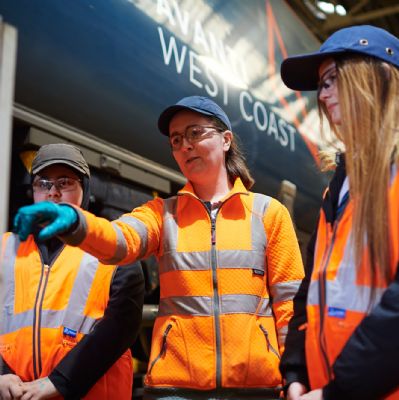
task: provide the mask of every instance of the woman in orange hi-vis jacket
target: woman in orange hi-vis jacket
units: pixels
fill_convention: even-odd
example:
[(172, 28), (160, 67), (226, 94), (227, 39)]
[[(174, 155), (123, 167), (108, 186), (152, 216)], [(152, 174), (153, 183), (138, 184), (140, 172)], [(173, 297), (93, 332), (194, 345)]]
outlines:
[(62, 233), (64, 242), (78, 246), (99, 258), (102, 262), (122, 264), (153, 254), (157, 255), (160, 268), (160, 297), (159, 312), (155, 323), (149, 364), (145, 382), (145, 399), (278, 399), (282, 388), (282, 381), (279, 369), (280, 356), (283, 352), (288, 323), (293, 313), (293, 300), (303, 276), (303, 268), (297, 240), (288, 211), (276, 199), (248, 191), (253, 182), (234, 137), (228, 117), (218, 105), (207, 97), (189, 96), (163, 111), (158, 122), (159, 130), (167, 136), (174, 158), (189, 182), (175, 196), (164, 200), (158, 197), (111, 223), (82, 210), (65, 205), (22, 208), (16, 218), (16, 228), (22, 239), (39, 218), (52, 222), (43, 232), (44, 236)]
[(316, 53), (288, 58), (282, 64), (281, 75), (287, 86), (296, 90), (318, 90), (318, 99), (321, 113), (325, 115), (332, 129), (345, 146), (345, 153), (340, 155), (337, 170), (324, 196), (317, 231), (309, 248), (310, 257), (307, 263), (307, 276), (296, 300), (306, 302), (307, 320), (305, 312), (294, 315), (287, 340), (287, 348), (280, 367), (287, 382), (289, 400), (332, 399), (399, 399), (399, 271), (399, 177), (398, 173), (399, 143), (399, 40), (384, 30), (371, 26), (355, 26), (340, 30), (330, 36)]

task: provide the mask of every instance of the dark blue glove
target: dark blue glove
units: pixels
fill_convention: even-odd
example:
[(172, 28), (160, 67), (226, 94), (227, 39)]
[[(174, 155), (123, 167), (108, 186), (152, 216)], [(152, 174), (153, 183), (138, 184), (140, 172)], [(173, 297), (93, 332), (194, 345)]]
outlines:
[(38, 240), (46, 240), (52, 237), (69, 231), (78, 221), (78, 215), (73, 207), (63, 204), (57, 204), (46, 201), (27, 206), (21, 207), (18, 211), (14, 221), (13, 232), (17, 234), (22, 241), (26, 240), (28, 236), (32, 233), (37, 225), (47, 225), (40, 232), (38, 236)]

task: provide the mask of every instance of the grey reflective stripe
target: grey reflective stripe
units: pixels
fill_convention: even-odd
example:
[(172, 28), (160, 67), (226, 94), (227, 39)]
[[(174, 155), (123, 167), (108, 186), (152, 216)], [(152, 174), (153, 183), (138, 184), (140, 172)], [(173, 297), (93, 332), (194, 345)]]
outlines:
[[(84, 253), (72, 290), (68, 306), (65, 310), (41, 310), (40, 321), (41, 328), (57, 328), (61, 326), (65, 326), (78, 332), (86, 334), (90, 332), (97, 320), (84, 315), (84, 310), (87, 303), (87, 299), (99, 264), (97, 259), (86, 253)], [(20, 329), (26, 327), (32, 326), (34, 314), (34, 310), (32, 309), (14, 315), (15, 292), (15, 285), (14, 268), (17, 251), (19, 245), (19, 241), (13, 234), (7, 241), (3, 265), (5, 283), (7, 288), (12, 288), (6, 291), (6, 299), (4, 306), (0, 330), (1, 334), (6, 334)]]
[(265, 256), (266, 249), (267, 245), (267, 239), (263, 219), (271, 200), (272, 199), (268, 196), (257, 193), (254, 193), (254, 198), (253, 205), (251, 226), (252, 234), (252, 248), (259, 251), (263, 248), (263, 255)]
[(84, 315), (84, 311), (92, 284), (99, 265), (98, 260), (94, 257), (87, 253), (84, 253), (81, 262), (74, 284), (66, 311), (63, 323), (63, 326), (85, 334), (89, 333), (96, 321), (95, 320)]
[(220, 250), (217, 252), (218, 258), (218, 268), (244, 268), (253, 269), (264, 270), (265, 260), (265, 249), (258, 250), (259, 245), (258, 247), (253, 247), (253, 250)]
[(164, 254), (159, 258), (160, 268), (160, 273), (164, 273), (169, 271), (178, 270), (210, 270), (210, 252), (207, 251), (203, 252), (177, 252), (175, 251)]
[[(122, 222), (133, 228), (140, 237), (140, 250), (137, 259), (141, 258), (147, 253), (148, 247), (148, 233), (146, 225), (138, 219), (132, 216), (125, 215), (117, 220)], [(126, 253), (127, 253), (126, 246), (126, 242), (124, 236), (122, 235)]]
[(3, 283), (2, 287), (4, 291), (2, 295), (3, 309), (1, 313), (0, 328), (0, 334), (8, 333), (7, 328), (10, 324), (10, 320), (14, 313), (15, 293), (14, 265), (20, 241), (16, 234), (9, 235), (5, 244), (4, 253), (1, 260), (1, 265), (3, 276)]
[[(165, 256), (171, 252), (176, 252), (177, 246), (177, 235), (178, 229), (176, 217), (177, 200), (177, 196), (176, 196), (163, 200), (163, 230), (162, 235), (164, 243), (163, 244), (163, 252)], [(174, 267), (170, 269), (175, 269)]]
[(194, 296), (185, 296), (183, 297), (171, 297), (160, 300), (159, 307), (158, 316), (177, 315), (187, 315), (204, 316), (208, 316), (212, 315), (212, 298), (208, 297)]
[[(172, 297), (161, 299), (160, 302), (158, 316), (176, 315), (213, 316), (213, 300), (211, 297), (203, 296), (184, 296), (180, 297)], [(221, 314), (235, 314), (239, 313), (244, 314), (255, 314), (261, 316), (271, 316), (272, 312), (270, 308), (268, 299), (262, 299), (258, 296), (250, 295), (222, 295), (220, 298), (220, 308)]]
[(278, 329), (278, 342), (280, 346), (285, 344), (286, 337), (288, 332), (288, 325), (286, 325)]
[(300, 285), (302, 281), (300, 280), (293, 281), (281, 282), (270, 286), (270, 293), (274, 304), (281, 302), (288, 301), (293, 299), (297, 293)]
[(272, 314), (271, 307), (270, 309), (269, 299), (262, 299), (258, 296), (252, 295), (235, 294), (233, 295), (224, 295), (220, 297), (221, 301), (221, 314), (233, 314), (240, 313), (255, 314), (259, 316), (271, 316)]
[(261, 316), (271, 316), (273, 315), (272, 312), (270, 300), (269, 298), (262, 298), (260, 302), (259, 307), (256, 312), (256, 315)]
[(114, 256), (108, 259), (100, 259), (102, 260), (99, 260), (105, 264), (111, 265), (120, 263), (126, 256), (127, 254), (127, 246), (125, 238), (121, 229), (115, 222), (112, 222), (111, 224), (117, 236), (116, 246), (116, 250), (115, 251)]
[(7, 314), (1, 324), (1, 334), (6, 334), (17, 330), (25, 327), (32, 326), (33, 320), (34, 311), (32, 309), (25, 312), (20, 313), (16, 314)]
[[(177, 196), (164, 200), (163, 247), (163, 253), (159, 259), (161, 274), (167, 272), (175, 270), (209, 270), (211, 267), (211, 254), (210, 250), (201, 252), (176, 252), (178, 225), (176, 213), (177, 201)], [(265, 257), (267, 241), (265, 230), (263, 222), (263, 217), (272, 198), (259, 194), (254, 194), (254, 200), (251, 224), (251, 230), (252, 250), (217, 250), (217, 258), (218, 268), (245, 268), (250, 269), (265, 270)]]
[(309, 287), (307, 297), (307, 304), (310, 305), (319, 305), (319, 283), (317, 280), (315, 281), (312, 280), (309, 285)]
[[(209, 270), (211, 263), (210, 257), (211, 257), (210, 251), (198, 252), (180, 252), (172, 251), (163, 255), (159, 258), (162, 273), (174, 270)], [(228, 268), (257, 269), (264, 270), (264, 252), (259, 252), (247, 250), (221, 250), (217, 252), (218, 268)]]
[[(13, 315), (9, 315), (1, 326), (1, 334), (5, 334), (13, 332), (23, 328), (30, 327), (32, 326), (34, 315), (34, 311), (35, 310), (31, 309), (24, 312)], [(58, 328), (64, 325), (64, 320), (65, 310), (42, 310), (40, 318), (40, 328)], [(92, 327), (97, 321), (88, 317), (84, 317), (84, 320), (82, 324), (83, 329), (78, 331), (86, 334), (89, 333)]]
[[(346, 244), (343, 257), (338, 267), (338, 271), (335, 280), (326, 280), (326, 306), (352, 311), (367, 313), (370, 308), (377, 304), (386, 288), (375, 288), (375, 297), (370, 305), (370, 295), (371, 291), (370, 287), (357, 284), (357, 269), (354, 260), (354, 256), (352, 242), (353, 238), (351, 233)], [(311, 281), (309, 288), (307, 304), (311, 305), (319, 305), (319, 281)]]

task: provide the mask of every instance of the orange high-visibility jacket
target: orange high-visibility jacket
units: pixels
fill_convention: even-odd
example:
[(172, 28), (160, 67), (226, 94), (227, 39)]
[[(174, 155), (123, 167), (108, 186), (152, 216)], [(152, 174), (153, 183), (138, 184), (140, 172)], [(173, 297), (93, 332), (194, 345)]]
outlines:
[[(26, 242), (20, 242), (16, 235), (8, 233), (3, 236), (1, 266), (3, 275), (5, 295), (0, 328), (0, 353), (7, 365), (25, 382), (48, 376), (64, 356), (87, 334), (92, 330), (97, 321), (103, 317), (108, 301), (111, 282), (116, 267), (102, 265), (97, 259), (78, 248), (65, 246), (50, 267), (42, 263), (40, 252), (31, 234)], [(94, 386), (84, 398), (93, 400), (120, 399), (130, 399), (133, 374), (130, 350), (122, 356)]]
[[(371, 280), (369, 270), (366, 266), (366, 257), (359, 268), (355, 265), (353, 250), (351, 243), (353, 202), (349, 201), (345, 209), (332, 226), (326, 220), (325, 214), (321, 212), (318, 226), (314, 260), (314, 267), (308, 292), (307, 309), (308, 321), (306, 335), (306, 357), (311, 388), (314, 389), (324, 387), (333, 377), (333, 364), (353, 332), (363, 319), (380, 299), (386, 289), (386, 285), (382, 284), (375, 288), (375, 297), (370, 307)], [(399, 259), (399, 176), (395, 171), (389, 191), (389, 226), (392, 246), (390, 257), (393, 280)], [(399, 399), (399, 390), (391, 395), (388, 399)], [(359, 360), (360, 363), (368, 360)]]
[(276, 200), (264, 195), (248, 192), (238, 178), (232, 190), (221, 203), (216, 218), (212, 220), (206, 206), (194, 193), (189, 183), (174, 197), (164, 200), (158, 198), (111, 223), (79, 209), (80, 224), (73, 238), (63, 238), (68, 242), (79, 246), (105, 262), (122, 264), (156, 253), (160, 266), (160, 298), (159, 313), (155, 323), (149, 366), (145, 382), (147, 388), (170, 389), (180, 389), (209, 390), (225, 388), (263, 389), (265, 394), (281, 390), (281, 376), (278, 369), (280, 355), (283, 350), (288, 323), (293, 313), (293, 298), (303, 277), (303, 268), (297, 240), (288, 211)]

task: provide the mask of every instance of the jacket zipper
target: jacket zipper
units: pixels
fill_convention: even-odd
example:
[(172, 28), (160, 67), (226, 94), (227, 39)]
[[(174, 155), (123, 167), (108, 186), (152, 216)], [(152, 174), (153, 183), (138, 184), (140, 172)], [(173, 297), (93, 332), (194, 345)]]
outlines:
[(45, 292), (49, 277), (50, 270), (55, 261), (56, 261), (66, 245), (63, 245), (53, 259), (52, 263), (50, 265), (44, 264), (42, 256), (40, 250), (38, 249), (42, 264), (42, 270), (34, 306), (33, 325), (33, 366), (34, 378), (38, 379), (41, 374), (42, 370), (41, 351), (41, 341), (40, 337), (41, 321), (41, 314), (42, 308)]
[(334, 246), (338, 225), (340, 218), (338, 220), (334, 221), (332, 234), (328, 224), (326, 224), (327, 234), (328, 238), (329, 246), (326, 247), (323, 257), (322, 268), (319, 273), (319, 306), (320, 324), (319, 337), (321, 353), (323, 358), (324, 363), (327, 374), (330, 380), (333, 378), (333, 374), (332, 369), (330, 365), (328, 356), (327, 351), (327, 346), (326, 339), (324, 335), (324, 324), (325, 320), (326, 296), (326, 282), (327, 268), (332, 252)]
[(167, 337), (172, 327), (172, 324), (168, 324), (164, 332), (162, 340), (162, 344), (161, 349), (157, 357), (152, 362), (148, 372), (148, 375), (150, 375), (153, 368), (157, 361), (166, 353), (167, 345)]
[[(216, 214), (214, 218), (209, 210), (208, 212), (210, 217), (211, 223), (211, 255), (212, 277), (213, 285), (214, 303), (215, 332), (216, 340), (216, 386), (217, 388), (221, 387), (221, 372), (222, 368), (221, 351), (220, 319), (220, 313), (219, 296), (218, 289), (217, 270), (216, 237)], [(217, 212), (219, 212), (221, 205)]]
[(39, 378), (42, 370), (41, 357), (40, 334), (41, 318), (41, 312), (45, 291), (46, 286), (48, 281), (50, 266), (45, 264), (43, 264), (42, 272), (40, 280), (36, 298), (34, 307), (33, 328), (33, 359), (34, 377), (35, 379)]
[(190, 193), (185, 193), (200, 201), (200, 202), (203, 205), (209, 216), (211, 224), (211, 258), (212, 276), (214, 300), (213, 302), (214, 306), (215, 334), (216, 358), (216, 388), (221, 388), (222, 384), (222, 369), (221, 346), (220, 323), (220, 310), (217, 275), (217, 265), (216, 242), (216, 218), (222, 207), (222, 206), (234, 196), (243, 194), (241, 193), (235, 193), (226, 199), (220, 205), (213, 219), (211, 210), (209, 210), (204, 202), (196, 196)]

